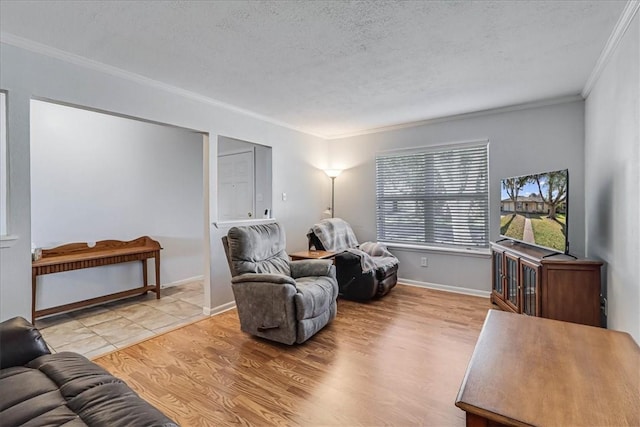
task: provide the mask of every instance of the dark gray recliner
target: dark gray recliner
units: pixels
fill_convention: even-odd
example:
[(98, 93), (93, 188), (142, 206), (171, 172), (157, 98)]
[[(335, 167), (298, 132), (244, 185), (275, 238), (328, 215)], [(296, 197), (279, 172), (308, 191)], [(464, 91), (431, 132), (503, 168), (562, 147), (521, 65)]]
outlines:
[(335, 263), (340, 295), (344, 298), (361, 301), (384, 296), (397, 284), (397, 275), (399, 260), (387, 250), (386, 246), (380, 243), (370, 242), (359, 244), (351, 227), (347, 222), (339, 218), (325, 219), (311, 227), (307, 235), (310, 249), (323, 250), (335, 252)]
[(267, 224), (242, 227), (232, 227), (226, 237), (222, 238), (232, 276), (232, 287), (242, 330), (250, 334), (285, 344), (303, 343), (336, 317), (338, 289), (335, 273), (335, 268), (329, 260), (315, 260), (290, 261), (285, 249), (285, 232), (278, 223)]

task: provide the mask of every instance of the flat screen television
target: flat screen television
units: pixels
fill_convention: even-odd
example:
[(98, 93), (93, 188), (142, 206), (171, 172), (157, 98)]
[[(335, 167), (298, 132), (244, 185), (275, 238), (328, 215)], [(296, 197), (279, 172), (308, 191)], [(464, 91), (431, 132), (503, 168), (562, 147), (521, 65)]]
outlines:
[(533, 245), (553, 251), (568, 254), (569, 250), (568, 233), (568, 194), (569, 182), (568, 169), (506, 178), (501, 180), (500, 225), (500, 237)]

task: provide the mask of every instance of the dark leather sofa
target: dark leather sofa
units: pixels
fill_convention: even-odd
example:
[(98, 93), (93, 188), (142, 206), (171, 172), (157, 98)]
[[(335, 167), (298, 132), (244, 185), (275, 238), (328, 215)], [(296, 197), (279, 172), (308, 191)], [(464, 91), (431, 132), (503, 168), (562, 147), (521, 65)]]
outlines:
[(51, 354), (39, 331), (23, 318), (17, 317), (0, 323), (0, 425), (4, 427), (15, 426), (63, 426), (67, 427), (86, 426), (169, 426), (178, 426), (158, 410), (142, 399), (122, 381), (79, 354), (68, 352)]

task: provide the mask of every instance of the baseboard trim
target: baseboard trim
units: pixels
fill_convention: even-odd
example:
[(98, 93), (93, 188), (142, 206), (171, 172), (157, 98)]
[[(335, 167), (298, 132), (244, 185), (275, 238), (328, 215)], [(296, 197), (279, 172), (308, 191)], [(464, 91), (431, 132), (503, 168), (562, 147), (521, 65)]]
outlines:
[(203, 314), (207, 316), (213, 316), (230, 310), (235, 308), (236, 306), (235, 302), (231, 300), (231, 302), (215, 307), (210, 308), (206, 307), (203, 307)]
[(398, 283), (407, 285), (412, 286), (432, 289), (461, 294), (482, 297), (489, 298), (492, 292), (488, 291), (483, 291), (474, 289), (452, 286), (419, 281), (407, 279), (398, 278)]
[(196, 281), (200, 281), (204, 280), (204, 275), (200, 275), (198, 276), (194, 276), (189, 278), (183, 279), (169, 283), (161, 284), (161, 289), (169, 288), (171, 287), (178, 286)]

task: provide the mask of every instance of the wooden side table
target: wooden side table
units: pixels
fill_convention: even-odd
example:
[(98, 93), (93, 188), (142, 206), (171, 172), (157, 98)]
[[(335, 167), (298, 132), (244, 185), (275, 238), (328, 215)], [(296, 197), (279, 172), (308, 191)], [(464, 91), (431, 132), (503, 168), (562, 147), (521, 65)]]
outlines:
[(456, 406), (466, 411), (466, 425), (475, 427), (516, 426), (636, 426), (640, 425), (640, 349), (629, 334), (590, 326), (490, 310), (484, 324), (457, 398)]
[(334, 257), (337, 253), (327, 251), (311, 250), (301, 251), (290, 254), (289, 255), (292, 261), (298, 260), (313, 259), (330, 259)]

